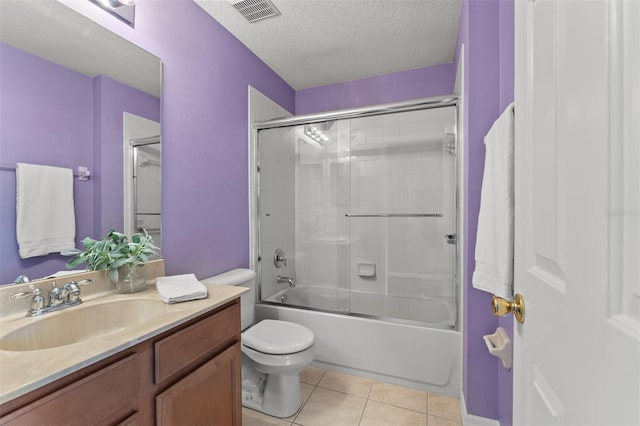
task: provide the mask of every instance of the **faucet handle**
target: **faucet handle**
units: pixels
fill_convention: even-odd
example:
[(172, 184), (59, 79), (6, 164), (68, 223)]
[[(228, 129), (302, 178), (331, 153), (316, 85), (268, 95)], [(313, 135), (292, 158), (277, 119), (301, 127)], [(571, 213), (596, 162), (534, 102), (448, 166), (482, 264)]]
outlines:
[(27, 314), (29, 316), (34, 316), (39, 314), (43, 310), (45, 306), (44, 301), (44, 297), (40, 294), (42, 294), (42, 290), (34, 287), (31, 283), (28, 287), (33, 291), (29, 292), (23, 292), (17, 293), (8, 297), (8, 299), (14, 299), (12, 300), (27, 298), (25, 297), (33, 296), (30, 309)]
[(72, 281), (65, 284), (64, 287), (68, 294), (68, 300), (71, 302), (75, 302), (79, 300), (79, 298), (81, 291), (79, 287), (77, 282), (73, 281)]
[(286, 259), (284, 251), (280, 248), (277, 248), (273, 256), (273, 261), (276, 268), (281, 268), (282, 266), (286, 267), (287, 263), (287, 259)]
[(8, 296), (7, 298), (11, 300), (22, 299), (31, 296), (39, 296), (43, 293), (42, 292), (39, 288), (34, 288), (33, 284), (29, 284), (29, 289), (30, 287), (31, 292), (21, 292)]
[(95, 281), (92, 279), (84, 279), (77, 281), (71, 281), (65, 284), (63, 288), (68, 293), (69, 301), (76, 302), (80, 300), (79, 298), (81, 291), (79, 286), (83, 286), (88, 285)]
[(72, 287), (73, 288), (78, 289), (78, 286), (83, 286), (88, 285), (94, 282), (96, 280), (90, 279), (82, 279), (84, 280), (75, 281), (71, 281), (64, 284), (63, 288), (68, 288)]

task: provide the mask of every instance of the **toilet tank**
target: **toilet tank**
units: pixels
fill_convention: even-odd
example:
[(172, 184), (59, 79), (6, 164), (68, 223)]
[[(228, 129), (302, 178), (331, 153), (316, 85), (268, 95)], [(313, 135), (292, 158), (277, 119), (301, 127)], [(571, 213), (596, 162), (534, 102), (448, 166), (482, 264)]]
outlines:
[(225, 272), (221, 274), (206, 278), (200, 281), (207, 284), (239, 286), (250, 288), (249, 291), (241, 294), (241, 325), (243, 330), (251, 326), (254, 320), (255, 300), (255, 279), (256, 275), (253, 270), (239, 268)]

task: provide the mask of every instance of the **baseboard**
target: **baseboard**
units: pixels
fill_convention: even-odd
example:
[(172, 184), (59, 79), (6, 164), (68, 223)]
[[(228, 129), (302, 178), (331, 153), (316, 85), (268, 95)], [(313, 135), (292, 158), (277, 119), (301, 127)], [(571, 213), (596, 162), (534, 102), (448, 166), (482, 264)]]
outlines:
[(464, 396), (464, 392), (461, 392), (460, 401), (460, 407), (462, 422), (463, 426), (500, 426), (500, 422), (497, 420), (486, 418), (468, 414), (465, 400)]

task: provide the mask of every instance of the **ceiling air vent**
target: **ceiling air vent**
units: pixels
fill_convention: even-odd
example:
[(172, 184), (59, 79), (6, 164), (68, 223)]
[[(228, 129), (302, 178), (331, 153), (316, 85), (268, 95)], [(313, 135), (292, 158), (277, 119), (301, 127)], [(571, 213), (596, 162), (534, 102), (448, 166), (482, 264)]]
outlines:
[(270, 0), (245, 0), (237, 1), (231, 0), (230, 3), (251, 23), (274, 16), (280, 15), (279, 11)]

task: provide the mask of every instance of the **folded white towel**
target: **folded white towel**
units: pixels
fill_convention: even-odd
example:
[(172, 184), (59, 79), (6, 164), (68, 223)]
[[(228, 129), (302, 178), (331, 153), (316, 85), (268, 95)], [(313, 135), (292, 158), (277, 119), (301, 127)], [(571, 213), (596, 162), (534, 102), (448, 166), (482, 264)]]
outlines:
[(511, 298), (513, 294), (514, 224), (514, 105), (510, 104), (492, 126), (484, 140), (486, 149), (484, 173), (483, 177), (475, 254), (476, 265), (472, 278), (472, 283), (474, 287), (505, 298)]
[(71, 169), (57, 167), (18, 163), (16, 167), (16, 235), (19, 247), (20, 258), (28, 258), (75, 248), (75, 215), (73, 193), (73, 173)]
[(184, 274), (180, 275), (158, 277), (156, 280), (156, 288), (162, 299), (166, 303), (170, 304), (205, 298), (207, 297), (207, 288), (198, 280), (194, 274)]

